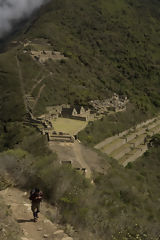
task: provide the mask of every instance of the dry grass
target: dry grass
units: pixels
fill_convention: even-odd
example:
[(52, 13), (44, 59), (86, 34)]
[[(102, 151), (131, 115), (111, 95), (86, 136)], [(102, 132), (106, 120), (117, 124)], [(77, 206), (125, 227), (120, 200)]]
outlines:
[(53, 124), (55, 131), (60, 132), (68, 133), (72, 135), (74, 135), (78, 133), (78, 132), (86, 127), (87, 123), (88, 122), (83, 121), (70, 119), (64, 118), (59, 118), (55, 120), (53, 120)]

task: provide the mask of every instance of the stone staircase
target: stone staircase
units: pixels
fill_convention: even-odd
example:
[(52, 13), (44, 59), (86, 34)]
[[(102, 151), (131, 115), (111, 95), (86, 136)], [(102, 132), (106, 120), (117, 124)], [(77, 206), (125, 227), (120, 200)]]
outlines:
[(102, 142), (96, 145), (95, 148), (107, 154), (111, 157), (116, 159), (118, 162), (124, 166), (126, 166), (129, 162), (133, 162), (134, 161), (139, 157), (146, 151), (147, 151), (147, 142), (148, 144), (147, 138), (152, 136), (155, 134), (160, 132), (160, 116), (157, 117), (137, 125), (135, 128), (131, 128), (123, 132), (112, 137), (106, 139)]

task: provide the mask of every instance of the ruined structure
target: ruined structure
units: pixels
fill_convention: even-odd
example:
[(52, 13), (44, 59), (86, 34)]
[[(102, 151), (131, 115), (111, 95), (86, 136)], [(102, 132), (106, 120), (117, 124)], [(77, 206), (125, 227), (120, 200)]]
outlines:
[(62, 109), (67, 108), (67, 109), (70, 108), (70, 105), (66, 104), (61, 104), (63, 105), (51, 106), (46, 108), (47, 110), (47, 114), (44, 115), (48, 118), (55, 119), (57, 119), (59, 117), (61, 117)]
[(71, 135), (66, 133), (60, 132), (52, 131), (48, 129), (44, 130), (43, 131), (43, 135), (46, 135), (48, 140), (48, 141), (61, 142), (65, 142), (74, 143), (75, 139), (74, 136)]
[(69, 118), (77, 120), (86, 121), (88, 121), (90, 118), (90, 109), (86, 108), (82, 106), (74, 106), (76, 107), (62, 108), (61, 115), (61, 117), (65, 118)]
[[(58, 119), (56, 118), (68, 118), (76, 120), (87, 121), (93, 121), (97, 119), (101, 118), (106, 114), (114, 112), (124, 111), (126, 110), (126, 106), (129, 100), (125, 97), (121, 97), (115, 93), (114, 94), (111, 98), (103, 100), (94, 100), (89, 102), (90, 108), (89, 108), (82, 106), (72, 106), (68, 104), (64, 104), (60, 105), (47, 107), (47, 113), (35, 119), (32, 115), (32, 118), (36, 124), (35, 120), (37, 120), (38, 125), (37, 127), (39, 130), (43, 135), (47, 135), (48, 141), (70, 142), (74, 143), (76, 135), (75, 137), (67, 133), (61, 132), (56, 132), (53, 125), (52, 126), (53, 120), (54, 120)], [(29, 96), (31, 95), (26, 95), (26, 101), (28, 108), (29, 112), (32, 113), (31, 109), (32, 109), (34, 101), (33, 97)]]
[(44, 63), (50, 59), (56, 61), (58, 60), (62, 60), (67, 59), (64, 55), (57, 51), (45, 51), (47, 50), (39, 51), (35, 51), (31, 50), (30, 55), (31, 53), (31, 57), (34, 59), (32, 60), (36, 60), (43, 64)]
[(91, 106), (91, 107), (95, 113), (100, 115), (101, 114), (106, 114), (112, 111), (115, 112), (125, 111), (126, 110), (126, 106), (129, 101), (128, 98), (123, 96), (121, 98), (118, 94), (114, 93), (112, 97), (108, 99), (102, 100), (94, 100), (89, 102), (89, 103)]

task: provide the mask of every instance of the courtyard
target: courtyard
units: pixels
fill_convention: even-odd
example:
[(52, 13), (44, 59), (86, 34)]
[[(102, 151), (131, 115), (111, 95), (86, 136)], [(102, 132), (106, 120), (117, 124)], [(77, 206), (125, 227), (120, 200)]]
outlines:
[(57, 132), (61, 132), (70, 134), (71, 135), (75, 135), (80, 131), (86, 127), (87, 123), (86, 121), (74, 120), (75, 119), (63, 118), (59, 118), (57, 119), (52, 121), (53, 126), (55, 131)]

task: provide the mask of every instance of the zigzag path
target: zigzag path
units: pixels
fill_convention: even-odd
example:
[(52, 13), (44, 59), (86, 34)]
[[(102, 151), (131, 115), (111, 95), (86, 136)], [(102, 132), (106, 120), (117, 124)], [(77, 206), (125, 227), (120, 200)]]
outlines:
[(26, 93), (25, 90), (24, 80), (23, 77), (22, 70), (18, 56), (17, 55), (15, 56), (16, 60), (17, 68), (20, 84), (21, 91), (23, 98), (24, 104), (26, 111), (27, 112), (34, 111), (35, 108), (39, 100), (44, 89), (46, 85), (44, 84), (41, 86), (38, 92), (38, 94), (36, 98), (33, 97), (32, 94), (35, 88), (53, 73), (50, 72), (47, 76), (42, 75), (44, 76), (40, 77), (42, 73), (41, 71), (34, 80), (35, 80), (35, 82), (31, 89), (29, 93)]
[(34, 223), (32, 219), (31, 205), (29, 200), (28, 199), (28, 194), (27, 194), (20, 190), (16, 188), (9, 188), (2, 191), (0, 191), (0, 197), (4, 198), (5, 201), (11, 208), (13, 216), (19, 225), (22, 233), (21, 240), (41, 240), (45, 239), (52, 240), (72, 240), (74, 239), (68, 236), (68, 235), (64, 233), (63, 227), (59, 225), (50, 221), (50, 220), (46, 218), (45, 213), (50, 212), (52, 213), (52, 216), (56, 217), (57, 212), (52, 206), (48, 205), (44, 202), (42, 202), (41, 207), (41, 213), (40, 213), (38, 222)]
[(25, 97), (25, 90), (23, 77), (22, 72), (20, 65), (20, 63), (17, 55), (16, 57), (17, 70), (18, 72), (19, 77), (21, 92), (23, 97), (24, 105), (27, 112), (28, 110), (28, 109)]
[(41, 94), (44, 89), (46, 85), (44, 83), (40, 88), (40, 89), (37, 96), (33, 105), (33, 109), (34, 111), (35, 107), (37, 104), (41, 96)]
[(137, 125), (136, 127), (131, 128), (112, 137), (106, 139), (95, 146), (95, 148), (107, 154), (111, 157), (115, 159), (121, 164), (125, 166), (130, 162), (132, 162), (139, 158), (141, 156), (142, 156), (145, 151), (147, 151), (148, 147), (147, 148), (148, 140), (155, 134), (160, 133), (160, 116), (156, 116), (158, 117), (153, 118), (142, 123)]

